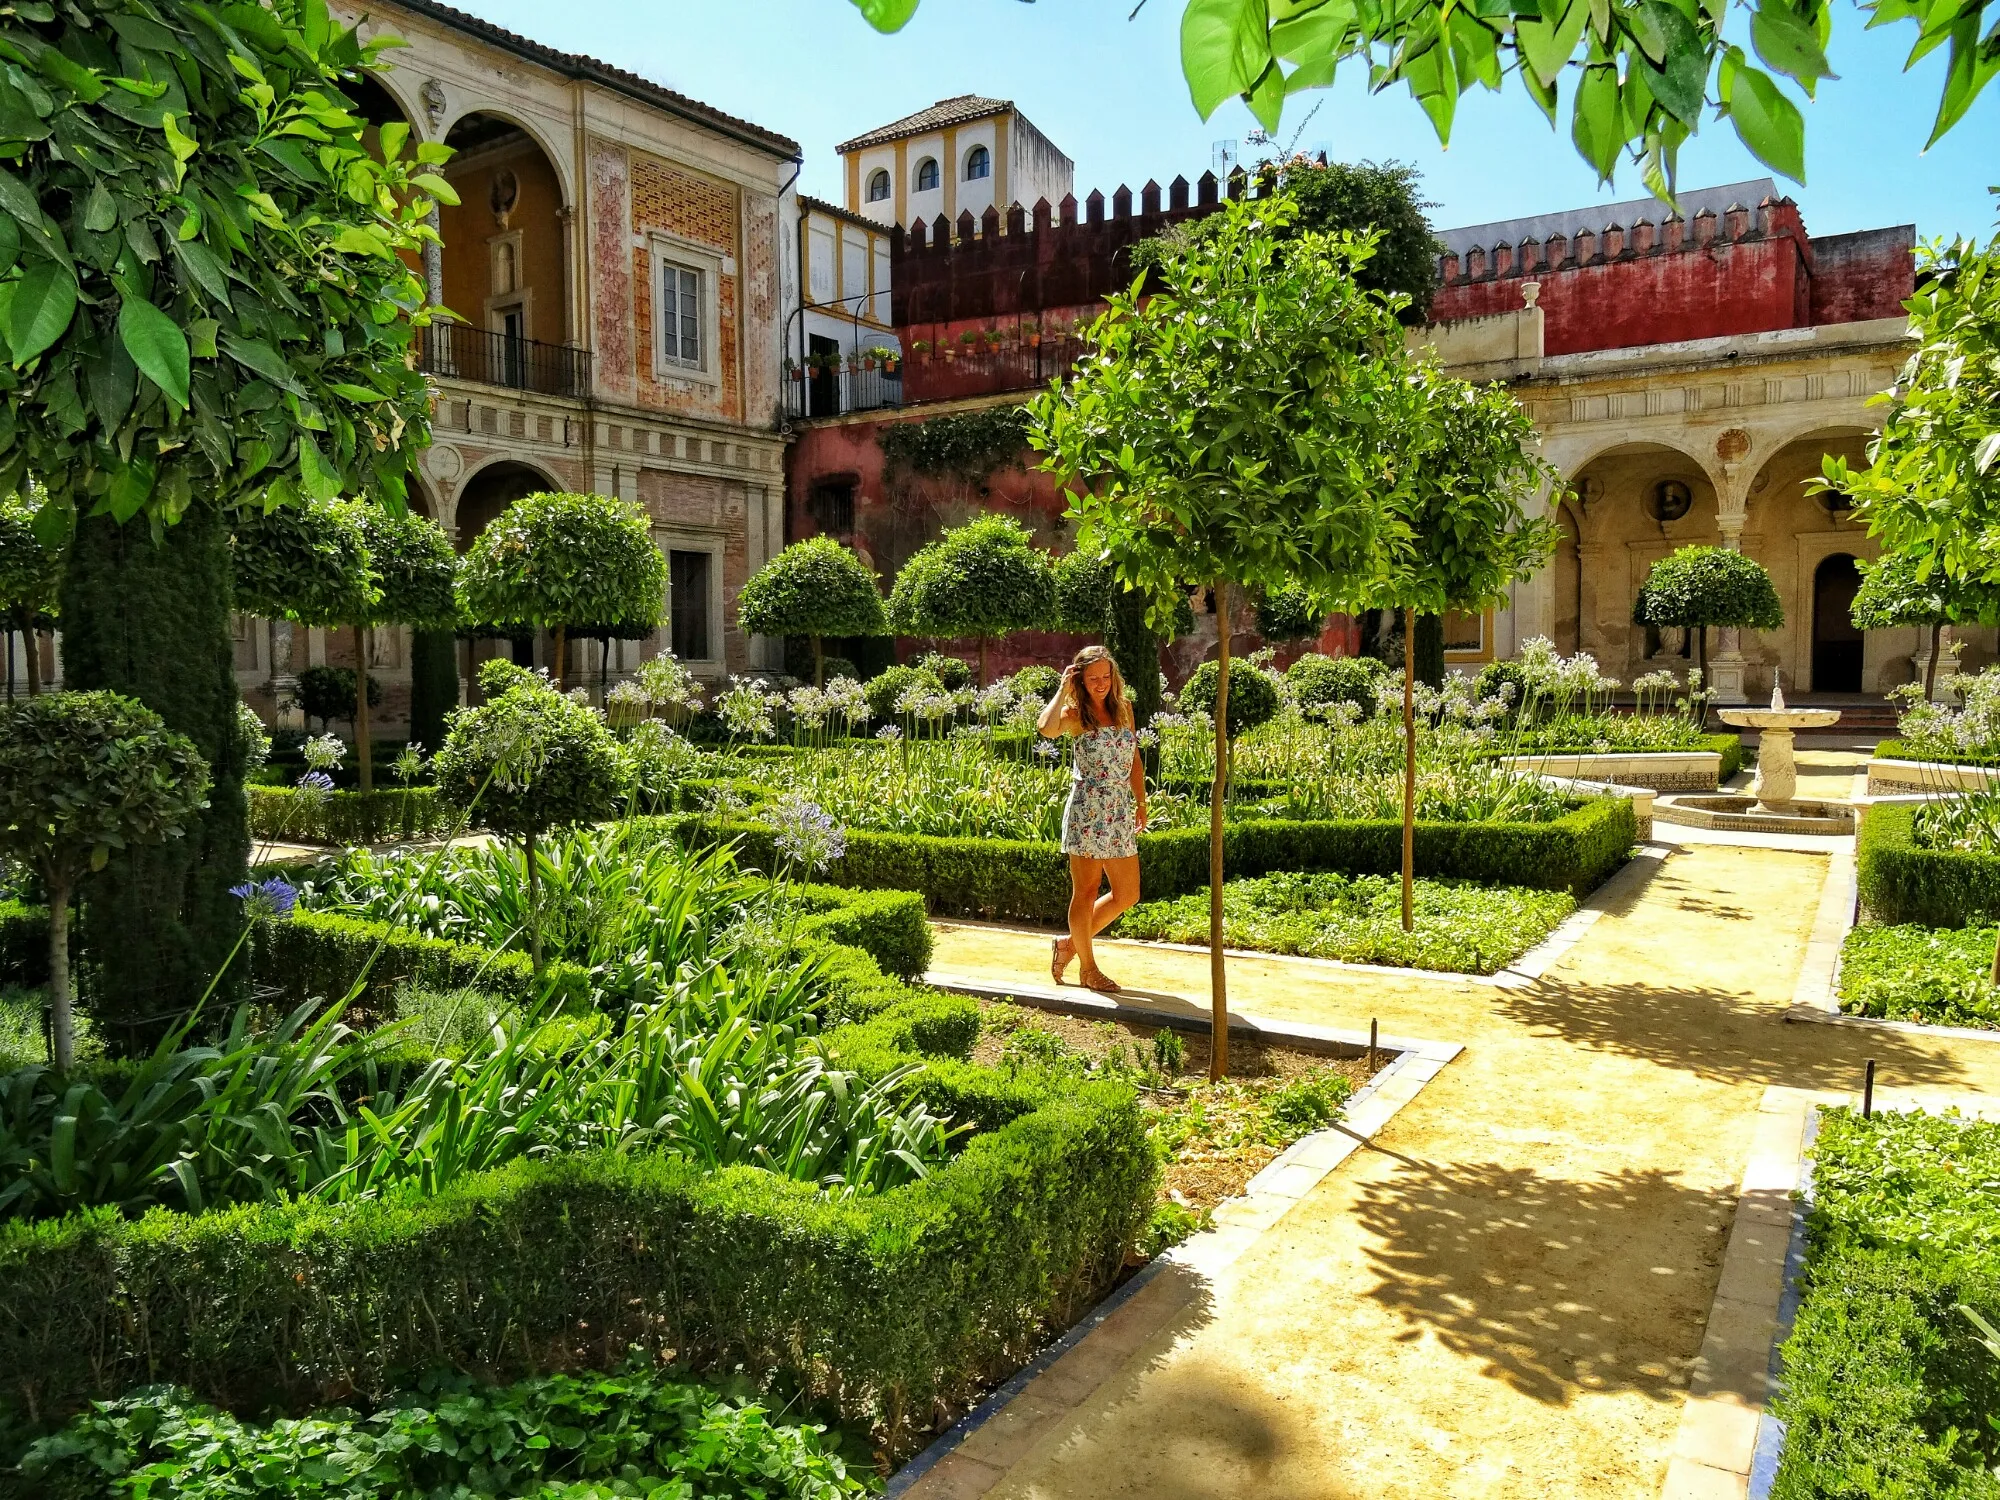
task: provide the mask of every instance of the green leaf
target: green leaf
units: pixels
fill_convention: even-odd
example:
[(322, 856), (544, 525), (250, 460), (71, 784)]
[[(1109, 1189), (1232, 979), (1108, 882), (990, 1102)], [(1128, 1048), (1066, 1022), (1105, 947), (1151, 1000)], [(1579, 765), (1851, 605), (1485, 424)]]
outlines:
[(273, 384), (298, 395), (306, 394), (304, 389), (282, 356), (269, 345), (259, 340), (245, 339), (226, 331), (221, 338), (221, 347), (232, 359)]
[(183, 409), (189, 405), (190, 353), (186, 336), (172, 318), (148, 301), (127, 296), (121, 303), (118, 322), (120, 338), (138, 368)]
[(11, 216), (0, 215), (0, 274), (10, 271), (19, 259), (21, 238), (19, 226)]
[(307, 498), (329, 502), (341, 493), (342, 479), (338, 471), (328, 466), (315, 440), (308, 431), (299, 433), (299, 455), (301, 487)]
[(1288, 93), (1285, 77), (1274, 60), (1266, 69), (1262, 77), (1246, 98), (1246, 103), (1253, 115), (1267, 131), (1275, 131), (1282, 122), (1284, 103)]
[(1572, 139), (1579, 153), (1597, 172), (1601, 181), (1611, 181), (1624, 138), (1620, 125), (1621, 113), (1616, 70), (1608, 64), (1586, 66), (1575, 92), (1572, 119)]
[(1774, 80), (1761, 70), (1740, 62), (1735, 68), (1729, 96), (1729, 116), (1742, 143), (1764, 164), (1802, 184), (1805, 180), (1804, 143), (1804, 121), (1798, 108), (1783, 94)]
[(78, 294), (76, 283), (66, 268), (45, 260), (30, 266), (21, 279), (7, 311), (6, 337), (16, 365), (23, 365), (56, 342), (69, 326), (77, 306)]
[(129, 463), (113, 471), (106, 499), (112, 515), (121, 525), (139, 513), (151, 498), (157, 483), (157, 469), (153, 461), (142, 454), (137, 454)]
[(894, 32), (900, 30), (914, 14), (918, 6), (918, 0), (852, 0), (867, 21), (878, 30), (884, 32)]
[(226, 307), (230, 306), (230, 290), (228, 280), (220, 262), (207, 246), (196, 240), (180, 241), (173, 242), (176, 255), (191, 278), (210, 298)]
[(1933, 145), (1963, 117), (1986, 86), (2000, 70), (2000, 22), (1982, 43), (1978, 31), (1981, 10), (1971, 9), (1950, 27), (1951, 48), (1946, 79), (1932, 133), (1925, 147)]
[(85, 201), (83, 219), (84, 228), (94, 233), (106, 233), (118, 224), (117, 203), (105, 182), (101, 180), (95, 183)]
[(211, 318), (193, 320), (188, 327), (191, 350), (195, 357), (214, 358), (218, 356), (217, 337), (219, 326), (218, 320)]
[(328, 387), (332, 392), (349, 400), (367, 403), (377, 402), (388, 399), (385, 394), (360, 385), (349, 383), (334, 383)]
[(397, 120), (384, 123), (380, 128), (379, 138), (381, 159), (386, 162), (393, 162), (400, 156), (409, 134), (408, 122)]
[(1266, 23), (1268, 13), (1265, 0), (1190, 0), (1182, 16), (1181, 53), (1183, 70), (1194, 106), (1205, 121), (1230, 97), (1246, 94), (1258, 84), (1272, 60)]
[(1653, 97), (1682, 124), (1692, 127), (1699, 124), (1711, 59), (1694, 24), (1675, 7), (1657, 0), (1645, 0), (1641, 9), (1648, 14), (1663, 42), (1664, 62), (1659, 68), (1644, 65), (1646, 80)]
[(338, 252), (370, 255), (383, 258), (393, 258), (394, 253), (386, 244), (380, 232), (373, 228), (356, 225), (350, 225), (343, 228), (333, 239), (332, 248)]
[(1590, 12), (1586, 0), (1572, 0), (1558, 11), (1559, 20), (1539, 19), (1517, 19), (1514, 27), (1517, 47), (1528, 66), (1543, 83), (1552, 87), (1575, 52)]
[(457, 206), (460, 202), (459, 195), (447, 180), (434, 173), (420, 173), (411, 178), (410, 185), (413, 190), (424, 193), (444, 205)]
[(1797, 80), (1811, 98), (1818, 79), (1835, 77), (1830, 68), (1820, 40), (1813, 27), (1792, 10), (1787, 0), (1765, 0), (1752, 17), (1751, 36), (1757, 55), (1773, 69)]

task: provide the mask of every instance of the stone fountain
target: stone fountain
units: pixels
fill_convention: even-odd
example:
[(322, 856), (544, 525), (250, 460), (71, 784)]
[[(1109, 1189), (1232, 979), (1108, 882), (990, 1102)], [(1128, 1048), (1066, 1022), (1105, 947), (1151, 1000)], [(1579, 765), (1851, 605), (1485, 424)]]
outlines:
[(1760, 731), (1756, 778), (1750, 794), (1726, 794), (1672, 797), (1655, 803), (1655, 817), (1664, 821), (1716, 828), (1737, 828), (1752, 831), (1833, 834), (1851, 833), (1855, 827), (1854, 810), (1848, 803), (1797, 800), (1797, 774), (1794, 737), (1797, 730), (1825, 728), (1839, 722), (1839, 710), (1787, 707), (1780, 682), (1776, 680), (1768, 708), (1725, 708), (1718, 711), (1724, 724)]

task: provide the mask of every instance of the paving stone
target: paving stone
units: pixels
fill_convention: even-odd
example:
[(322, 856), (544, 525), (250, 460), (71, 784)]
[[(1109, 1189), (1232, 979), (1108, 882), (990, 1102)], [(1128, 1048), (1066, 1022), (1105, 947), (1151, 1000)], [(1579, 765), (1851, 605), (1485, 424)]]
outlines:
[(1001, 1480), (1005, 1471), (954, 1452), (943, 1457), (906, 1493), (907, 1500), (980, 1500)]
[(1760, 1417), (1758, 1409), (1728, 1398), (1692, 1398), (1686, 1402), (1673, 1455), (1715, 1468), (1748, 1475), (1755, 1447)]
[(1665, 1483), (1661, 1491), (1661, 1500), (1743, 1500), (1748, 1491), (1748, 1477), (1675, 1457), (1669, 1464)]

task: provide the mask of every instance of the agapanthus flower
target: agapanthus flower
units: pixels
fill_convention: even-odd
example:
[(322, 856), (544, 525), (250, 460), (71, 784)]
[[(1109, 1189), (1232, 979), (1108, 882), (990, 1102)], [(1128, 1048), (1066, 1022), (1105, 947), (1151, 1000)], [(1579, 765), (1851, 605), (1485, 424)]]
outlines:
[(261, 882), (246, 882), (230, 888), (228, 893), (242, 901), (246, 917), (286, 918), (292, 914), (297, 900), (297, 889), (281, 877), (273, 876)]

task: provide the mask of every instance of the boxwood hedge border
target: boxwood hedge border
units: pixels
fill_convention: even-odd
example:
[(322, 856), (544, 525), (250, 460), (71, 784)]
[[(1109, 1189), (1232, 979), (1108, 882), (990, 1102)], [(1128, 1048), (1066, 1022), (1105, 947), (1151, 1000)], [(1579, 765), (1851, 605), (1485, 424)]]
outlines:
[(1878, 803), (1867, 808), (1856, 840), (1857, 878), (1862, 905), (1872, 920), (1884, 924), (1913, 924), (1954, 928), (2000, 920), (2000, 857), (1959, 850), (1922, 849), (1915, 841), (1914, 826), (1918, 803)]
[[(921, 1060), (915, 1087), (930, 1105), (977, 1130), (961, 1152), (923, 1181), (850, 1202), (753, 1168), (708, 1173), (679, 1159), (605, 1152), (516, 1164), (466, 1179), (432, 1197), (396, 1196), (381, 1202), (251, 1204), (195, 1215), (157, 1209), (135, 1222), (108, 1210), (0, 1227), (0, 1401), (30, 1427), (50, 1425), (86, 1401), (165, 1381), (242, 1410), (294, 1409), (382, 1394), (439, 1365), (505, 1380), (557, 1369), (610, 1367), (635, 1343), (697, 1366), (776, 1378), (875, 1428), (888, 1452), (904, 1453), (931, 1423), (1028, 1359), (1050, 1325), (1070, 1322), (1112, 1285), (1150, 1210), (1159, 1166), (1132, 1089), (1107, 1082), (1058, 1087), (966, 1062), (980, 1025), (974, 1002), (910, 988), (837, 934), (905, 932), (918, 900), (830, 890), (805, 943), (828, 981), (826, 1052), (867, 1079)], [(307, 940), (328, 951), (367, 937), (352, 924)]]
[[(849, 829), (844, 854), (820, 878), (835, 886), (920, 892), (934, 913), (1055, 922), (1066, 914), (1070, 884), (1065, 857), (1054, 843), (897, 834)], [(1547, 823), (1417, 824), (1416, 865), (1418, 875), (1569, 891), (1581, 898), (1623, 864), (1638, 836), (1630, 801), (1598, 797)], [(1293, 869), (1388, 874), (1401, 869), (1401, 824), (1391, 821), (1321, 822), (1268, 818), (1231, 823), (1225, 831), (1225, 873), (1230, 879)], [(1140, 835), (1141, 887), (1148, 900), (1196, 892), (1208, 883), (1207, 831), (1177, 830)], [(746, 864), (771, 870), (779, 863), (773, 828), (754, 821), (685, 814), (648, 820), (665, 835), (697, 846), (734, 841)]]

